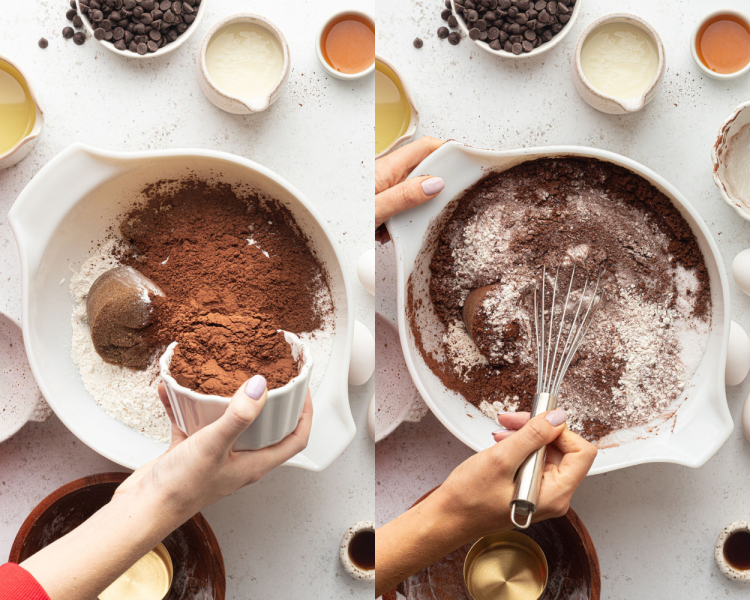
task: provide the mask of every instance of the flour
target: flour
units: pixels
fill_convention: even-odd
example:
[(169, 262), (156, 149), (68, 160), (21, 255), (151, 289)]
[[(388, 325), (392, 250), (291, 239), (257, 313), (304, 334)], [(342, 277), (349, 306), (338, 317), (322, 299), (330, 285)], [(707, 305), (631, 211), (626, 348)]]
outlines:
[(146, 370), (138, 371), (105, 363), (95, 351), (87, 319), (86, 302), (88, 291), (95, 280), (103, 273), (119, 265), (116, 254), (120, 240), (110, 239), (102, 244), (92, 256), (72, 275), (69, 288), (75, 305), (71, 318), (73, 335), (71, 353), (73, 360), (79, 368), (84, 387), (109, 416), (160, 442), (170, 442), (170, 423), (157, 392), (160, 374), (157, 355)]

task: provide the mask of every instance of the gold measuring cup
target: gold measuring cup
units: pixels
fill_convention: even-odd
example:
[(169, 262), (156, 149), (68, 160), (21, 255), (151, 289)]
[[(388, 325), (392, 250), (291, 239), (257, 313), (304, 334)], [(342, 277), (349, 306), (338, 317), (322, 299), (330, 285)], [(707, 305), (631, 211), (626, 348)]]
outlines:
[(484, 537), (475, 542), (467, 554), (464, 565), (464, 578), (467, 590), (474, 600), (538, 600), (546, 588), (548, 576), (548, 566), (546, 558), (540, 546), (528, 536), (516, 531), (507, 531)]

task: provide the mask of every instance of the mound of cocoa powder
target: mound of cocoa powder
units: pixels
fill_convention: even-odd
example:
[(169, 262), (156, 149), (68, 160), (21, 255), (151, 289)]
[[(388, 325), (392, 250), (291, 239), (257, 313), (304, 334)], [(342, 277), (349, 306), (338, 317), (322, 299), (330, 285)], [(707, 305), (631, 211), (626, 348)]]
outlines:
[(134, 267), (162, 289), (165, 295), (154, 300), (152, 323), (144, 331), (144, 339), (154, 351), (161, 351), (176, 339), (179, 344), (173, 359), (172, 373), (190, 388), (206, 394), (231, 395), (243, 381), (256, 374), (264, 375), (270, 389), (282, 386), (297, 374), (297, 366), (279, 329), (298, 334), (319, 329), (325, 316), (315, 298), (321, 294), (330, 294), (327, 274), (288, 209), (273, 200), (258, 197), (251, 189), (190, 177), (185, 179), (158, 181), (142, 190), (143, 200), (123, 217), (119, 229), (127, 245), (120, 259), (123, 264)]
[[(698, 284), (686, 293), (694, 320), (710, 320), (711, 308), (710, 284), (707, 269), (693, 232), (669, 199), (643, 178), (618, 166), (592, 159), (565, 159), (529, 161), (499, 174), (490, 175), (465, 192), (439, 234), (430, 265), (429, 295), (437, 317), (446, 329), (461, 320), (466, 291), (503, 282), (503, 273), (477, 271), (471, 262), (481, 258), (457, 258), (456, 250), (465, 247), (465, 236), (487, 237), (487, 244), (472, 242), (477, 254), (493, 244), (498, 234), (493, 228), (510, 232), (504, 252), (517, 257), (513, 268), (562, 264), (572, 246), (591, 248), (582, 266), (590, 273), (603, 272), (609, 294), (620, 294), (616, 270), (625, 268), (633, 284), (630, 292), (651, 303), (673, 307), (679, 294), (676, 283), (676, 264), (693, 273)], [(426, 351), (415, 318), (421, 304), (410, 282), (408, 289), (408, 311), (413, 335), (426, 363), (448, 388), (458, 392), (474, 405), (516, 397), (518, 410), (529, 410), (536, 390), (537, 374), (534, 362), (513, 361), (472, 367), (460, 378), (442, 355)], [(586, 391), (588, 407), (600, 418), (584, 420), (577, 429), (589, 439), (599, 439), (613, 430), (632, 425), (632, 417), (622, 415), (609, 403), (627, 364), (605, 346), (583, 344), (565, 378), (565, 384)], [(636, 232), (652, 244), (643, 248), (632, 234), (635, 216), (657, 233)], [(576, 209), (574, 203), (596, 197), (598, 203), (596, 219)], [(508, 330), (508, 348), (525, 346), (527, 342), (512, 321)], [(505, 201), (534, 217), (529, 221), (506, 211)], [(488, 213), (499, 221), (482, 232), (477, 230)], [(610, 323), (599, 321), (595, 327), (599, 334), (613, 331)], [(655, 235), (663, 235), (668, 241), (659, 248)], [(477, 328), (487, 327), (480, 313)]]

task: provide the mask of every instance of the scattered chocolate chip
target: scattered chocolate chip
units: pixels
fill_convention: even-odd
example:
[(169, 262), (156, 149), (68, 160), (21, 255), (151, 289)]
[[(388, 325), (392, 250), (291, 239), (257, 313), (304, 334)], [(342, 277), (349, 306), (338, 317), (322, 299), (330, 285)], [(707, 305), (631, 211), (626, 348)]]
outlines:
[(65, 39), (69, 39), (73, 38), (75, 32), (74, 31), (72, 27), (66, 27), (62, 30), (62, 34)]
[(71, 9), (77, 10), (77, 8), (75, 0), (70, 0), (70, 3)]
[(451, 17), (452, 13), (451, 9), (446, 9), (441, 12), (441, 18), (446, 21)]
[(448, 18), (448, 23), (450, 27), (454, 28), (458, 26), (458, 21), (456, 17), (452, 15)]
[(445, 39), (449, 37), (449, 31), (447, 27), (439, 27), (437, 31), (437, 36), (441, 39)]
[(41, 38), (40, 38), (38, 42), (38, 46), (42, 49), (46, 49), (48, 47), (49, 43), (47, 39), (43, 37)]
[(74, 19), (77, 15), (77, 11), (75, 9), (71, 9), (66, 12), (66, 17), (69, 21), (73, 21)]
[(460, 42), (461, 38), (459, 33), (457, 32), (451, 32), (448, 37), (449, 42), (453, 45), (458, 45)]
[(84, 33), (82, 32), (76, 32), (73, 37), (74, 43), (77, 45), (82, 45), (86, 42), (86, 37)]
[(418, 49), (421, 49), (423, 46), (424, 45), (423, 40), (418, 37), (416, 38), (415, 38), (413, 42), (413, 46)]

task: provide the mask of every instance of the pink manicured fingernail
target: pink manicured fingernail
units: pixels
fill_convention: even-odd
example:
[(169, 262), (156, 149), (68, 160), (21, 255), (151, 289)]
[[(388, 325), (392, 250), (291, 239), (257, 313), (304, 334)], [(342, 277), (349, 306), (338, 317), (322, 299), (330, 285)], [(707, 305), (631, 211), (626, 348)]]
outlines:
[(558, 426), (562, 424), (566, 421), (567, 417), (566, 412), (562, 409), (556, 409), (547, 414), (545, 417), (552, 426)]
[(509, 437), (516, 432), (516, 430), (508, 429), (504, 429), (497, 431), (493, 432), (493, 437), (496, 438), (496, 441), (500, 441), (502, 440), (497, 440), (498, 437), (502, 439), (505, 439)]
[(433, 177), (426, 180), (421, 183), (421, 186), (425, 195), (430, 196), (438, 193), (444, 189), (445, 183), (443, 179), (439, 177)]
[(263, 376), (259, 375), (254, 375), (248, 382), (245, 389), (246, 394), (253, 399), (256, 400), (260, 399), (264, 392), (266, 388), (267, 384), (266, 380)]

